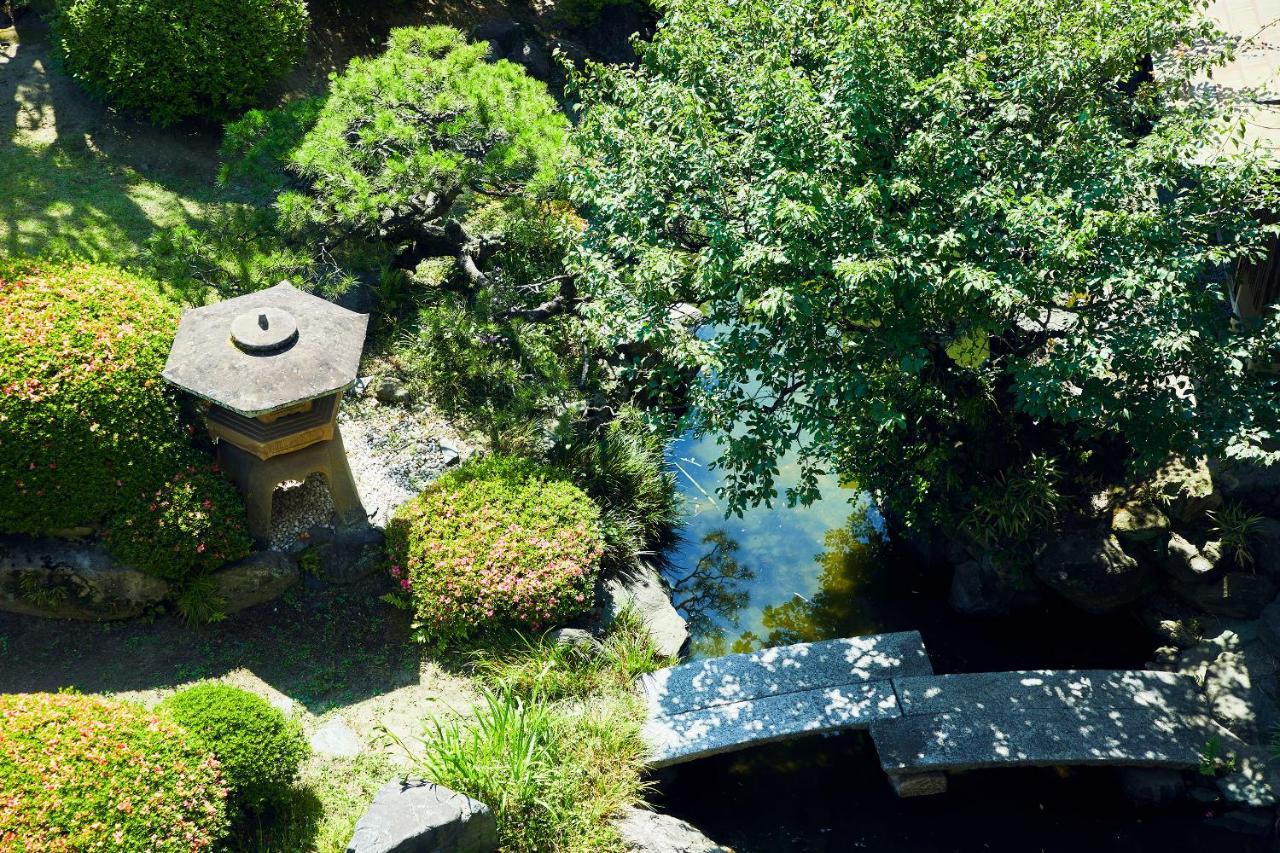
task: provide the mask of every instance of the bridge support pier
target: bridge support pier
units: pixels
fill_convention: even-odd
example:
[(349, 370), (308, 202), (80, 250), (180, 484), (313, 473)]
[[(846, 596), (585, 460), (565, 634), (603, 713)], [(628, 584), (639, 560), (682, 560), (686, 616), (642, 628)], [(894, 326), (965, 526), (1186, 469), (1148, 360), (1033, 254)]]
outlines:
[(936, 795), (946, 793), (947, 789), (947, 778), (945, 773), (937, 772), (913, 773), (899, 773), (889, 772), (887, 776), (896, 794), (901, 798)]

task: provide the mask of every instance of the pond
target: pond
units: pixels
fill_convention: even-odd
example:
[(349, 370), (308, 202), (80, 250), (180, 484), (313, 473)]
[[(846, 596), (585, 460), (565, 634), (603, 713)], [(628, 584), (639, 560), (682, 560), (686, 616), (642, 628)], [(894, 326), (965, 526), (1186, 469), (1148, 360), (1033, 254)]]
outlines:
[[(825, 480), (822, 500), (807, 508), (757, 507), (727, 520), (715, 493), (720, 478), (709, 466), (719, 452), (713, 438), (684, 436), (669, 451), (689, 512), (681, 543), (669, 553), (675, 601), (690, 621), (695, 658), (794, 642), (912, 629), (921, 631), (936, 672), (1056, 668), (1141, 668), (1156, 644), (1131, 615), (1091, 616), (1052, 601), (1034, 610), (1003, 618), (962, 617), (947, 606), (950, 571), (924, 562), (885, 536), (883, 522), (865, 496)], [(945, 796), (903, 800), (892, 794), (867, 737), (859, 732), (772, 745), (706, 759), (662, 771), (657, 780), (656, 805), (739, 851), (995, 851), (1080, 851), (1263, 850), (1266, 843), (1223, 831), (1206, 821), (1206, 807), (1192, 804), (1140, 812), (1121, 795), (1118, 772), (1108, 768), (1080, 769), (998, 770), (955, 775)], [(784, 461), (778, 491), (794, 480), (795, 467)]]

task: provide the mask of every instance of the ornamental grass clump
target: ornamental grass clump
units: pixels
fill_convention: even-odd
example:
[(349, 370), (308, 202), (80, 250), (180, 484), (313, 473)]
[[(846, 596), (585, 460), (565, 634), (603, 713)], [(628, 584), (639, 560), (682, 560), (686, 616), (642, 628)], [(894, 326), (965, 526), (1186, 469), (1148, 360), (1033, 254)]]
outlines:
[(0, 695), (0, 849), (33, 851), (129, 851), (139, 853), (182, 853), (212, 849), (226, 830), (225, 794), (218, 762), (209, 752), (190, 741), (177, 725), (136, 705), (90, 696), (36, 693)]
[(553, 471), (522, 459), (499, 457), (465, 465), (445, 475), (416, 498), (397, 511), (386, 531), (391, 574), (403, 591), (402, 602), (416, 611), (422, 638), (440, 644), (466, 640), (489, 628), (542, 628), (569, 620), (588, 610), (603, 548), (598, 507), (578, 488)]
[(209, 458), (192, 447), (175, 398), (160, 377), (178, 319), (177, 308), (161, 296), (158, 285), (113, 268), (88, 263), (0, 262), (0, 312), (6, 319), (0, 330), (0, 533), (44, 535), (78, 527), (101, 531), (114, 556), (139, 569), (176, 581), (245, 555), (250, 547), (241, 499)]

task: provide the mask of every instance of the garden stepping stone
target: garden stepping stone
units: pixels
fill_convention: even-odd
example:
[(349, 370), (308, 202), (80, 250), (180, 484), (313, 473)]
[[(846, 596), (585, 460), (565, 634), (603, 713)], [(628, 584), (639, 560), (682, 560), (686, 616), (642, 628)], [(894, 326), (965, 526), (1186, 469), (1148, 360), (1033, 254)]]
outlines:
[(364, 751), (364, 745), (356, 733), (340, 718), (335, 717), (324, 724), (310, 737), (310, 744), (313, 751), (319, 754), (338, 757), (353, 757)]

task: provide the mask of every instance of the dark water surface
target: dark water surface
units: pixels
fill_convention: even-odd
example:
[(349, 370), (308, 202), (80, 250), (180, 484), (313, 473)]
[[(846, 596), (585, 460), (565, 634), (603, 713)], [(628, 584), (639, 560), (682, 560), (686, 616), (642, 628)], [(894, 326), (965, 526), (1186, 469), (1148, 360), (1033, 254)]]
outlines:
[[(682, 544), (671, 553), (676, 600), (695, 629), (694, 656), (705, 656), (787, 643), (910, 629), (921, 631), (936, 673), (1048, 668), (1141, 668), (1156, 644), (1131, 615), (1091, 616), (1055, 603), (1009, 618), (962, 617), (947, 607), (948, 570), (923, 564), (883, 540), (881, 520), (861, 496), (830, 481), (823, 484), (824, 500), (808, 508), (758, 507), (728, 520), (714, 497), (718, 476), (706, 467), (718, 452), (713, 440), (685, 437), (671, 451), (691, 513)], [(1139, 810), (1119, 792), (1119, 771), (1109, 768), (990, 770), (952, 776), (945, 796), (901, 800), (893, 794), (866, 734), (852, 732), (771, 745), (702, 760), (663, 771), (657, 778), (656, 805), (742, 853), (777, 851), (882, 851), (888, 853), (959, 851), (1125, 851), (1129, 853), (1184, 851), (1262, 853), (1269, 843), (1216, 828), (1204, 805)], [(779, 492), (796, 472), (784, 463)], [(700, 585), (689, 574), (701, 564)]]

